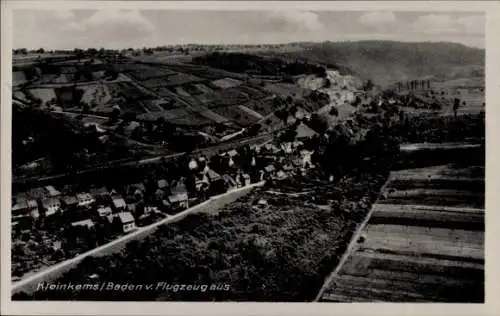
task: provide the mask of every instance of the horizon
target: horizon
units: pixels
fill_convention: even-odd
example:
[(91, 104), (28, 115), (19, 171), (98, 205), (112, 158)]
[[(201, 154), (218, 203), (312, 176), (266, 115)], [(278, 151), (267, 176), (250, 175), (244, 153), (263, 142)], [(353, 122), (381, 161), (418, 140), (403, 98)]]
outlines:
[(272, 45), (306, 42), (346, 42), (376, 40), (406, 42), (446, 42), (462, 44), (466, 46), (485, 49), (485, 14), (476, 12), (380, 11), (273, 11), (269, 10), (251, 11), (228, 11), (147, 9), (45, 10), (24, 9), (14, 11), (13, 28), (13, 47), (34, 50), (41, 48), (49, 50), (67, 50), (105, 47), (109, 49), (119, 49), (168, 46), (173, 45)]
[(76, 50), (102, 49), (107, 50), (118, 50), (118, 51), (131, 49), (135, 50), (152, 49), (167, 47), (197, 46), (201, 47), (223, 46), (232, 46), (243, 47), (248, 46), (252, 47), (263, 46), (279, 46), (312, 44), (333, 43), (345, 43), (376, 42), (388, 42), (410, 44), (452, 44), (464, 46), (472, 49), (485, 50), (485, 47), (477, 47), (464, 44), (459, 42), (447, 41), (409, 41), (387, 40), (348, 40), (332, 41), (328, 40), (322, 41), (307, 41), (293, 42), (271, 43), (241, 44), (231, 43), (217, 44), (219, 43), (208, 44), (204, 44), (193, 42), (194, 43), (176, 44), (167, 44), (155, 46), (131, 47), (115, 49), (104, 47), (77, 47), (65, 49), (61, 49), (46, 47), (33, 48), (19, 47), (11, 48), (14, 50), (26, 49), (31, 52), (41, 49), (48, 51), (66, 51), (70, 52)]

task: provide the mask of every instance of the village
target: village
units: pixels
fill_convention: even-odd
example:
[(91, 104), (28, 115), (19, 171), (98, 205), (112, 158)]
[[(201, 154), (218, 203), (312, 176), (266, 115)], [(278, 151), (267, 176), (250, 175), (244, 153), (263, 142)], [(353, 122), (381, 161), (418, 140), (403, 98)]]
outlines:
[(160, 173), (155, 174), (154, 183), (148, 182), (129, 183), (118, 187), (89, 187), (87, 191), (75, 192), (71, 186), (56, 187), (52, 184), (12, 194), (12, 216), (13, 278), (20, 278), (28, 272), (35, 272), (42, 268), (56, 263), (116, 239), (137, 229), (178, 213), (204, 201), (214, 195), (220, 194), (255, 183), (268, 180), (282, 180), (294, 174), (306, 175), (308, 171), (314, 167), (311, 158), (314, 151), (310, 144), (310, 140), (318, 136), (316, 132), (299, 120), (294, 126), (295, 137), (268, 142), (259, 145), (245, 146), (218, 153), (210, 157), (203, 155), (189, 157), (188, 162), (179, 178), (171, 178)]

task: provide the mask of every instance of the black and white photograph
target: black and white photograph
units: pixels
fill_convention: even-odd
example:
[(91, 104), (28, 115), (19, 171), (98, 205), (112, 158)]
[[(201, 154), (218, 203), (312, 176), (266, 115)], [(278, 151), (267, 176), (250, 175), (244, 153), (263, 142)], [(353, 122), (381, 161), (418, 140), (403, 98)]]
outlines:
[(10, 103), (1, 103), (10, 113), (8, 152), (10, 159), (9, 188), (2, 187), (2, 205), (2, 237), (10, 238), (8, 270), (10, 302), (44, 301), (113, 302), (173, 302), (378, 303), (485, 303), (486, 89), (486, 14), (485, 9), (455, 10), (453, 5), (402, 10), (389, 7), (324, 10), (303, 6), (266, 7), (266, 2), (252, 8), (206, 9), (187, 4), (184, 8), (155, 6), (98, 4), (95, 0), (85, 5), (63, 7), (47, 1), (46, 6), (12, 8), (10, 15)]

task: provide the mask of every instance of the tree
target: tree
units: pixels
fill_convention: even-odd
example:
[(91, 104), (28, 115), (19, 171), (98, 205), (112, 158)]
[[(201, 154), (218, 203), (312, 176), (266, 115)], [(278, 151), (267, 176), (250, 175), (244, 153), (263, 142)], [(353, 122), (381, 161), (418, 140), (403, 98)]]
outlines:
[(374, 84), (371, 79), (369, 79), (364, 83), (363, 90), (367, 91), (371, 91), (373, 89), (374, 85)]
[(292, 128), (289, 128), (284, 132), (281, 134), (279, 138), (281, 142), (285, 143), (288, 142), (292, 142), (294, 141), (296, 136), (297, 136), (297, 132), (295, 127), (290, 127)]
[(116, 108), (115, 108), (112, 110), (111, 117), (113, 120), (117, 120), (121, 113), (120, 109)]
[(339, 114), (338, 110), (337, 108), (333, 106), (330, 110), (329, 113), (330, 115), (334, 116), (338, 116)]
[(325, 78), (324, 81), (323, 87), (326, 88), (330, 88), (332, 84), (330, 80), (331, 79)]
[(315, 113), (311, 115), (311, 118), (308, 124), (311, 128), (320, 134), (321, 134), (325, 133), (328, 128), (328, 124), (325, 118), (316, 113)]

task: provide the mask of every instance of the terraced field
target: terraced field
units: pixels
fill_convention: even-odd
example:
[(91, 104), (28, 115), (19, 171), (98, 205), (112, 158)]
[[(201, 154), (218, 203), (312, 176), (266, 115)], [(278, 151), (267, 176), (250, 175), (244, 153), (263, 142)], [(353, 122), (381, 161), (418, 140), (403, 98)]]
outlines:
[(319, 301), (338, 302), (388, 301), (395, 302), (484, 302), (484, 166), (468, 166), (445, 165), (435, 167), (392, 172), (380, 199), (374, 206), (366, 226), (362, 230), (360, 235), (364, 241), (355, 238), (343, 262), (337, 268), (332, 277), (318, 297)]
[(160, 117), (163, 117), (166, 121), (181, 125), (202, 125), (211, 123), (212, 122), (198, 113), (184, 108), (179, 108), (166, 111), (151, 112), (142, 114), (138, 116), (138, 120), (155, 121)]
[(30, 94), (35, 98), (42, 100), (44, 103), (57, 98), (55, 90), (52, 88), (40, 88), (38, 89), (31, 89), (29, 90), (29, 94)]

